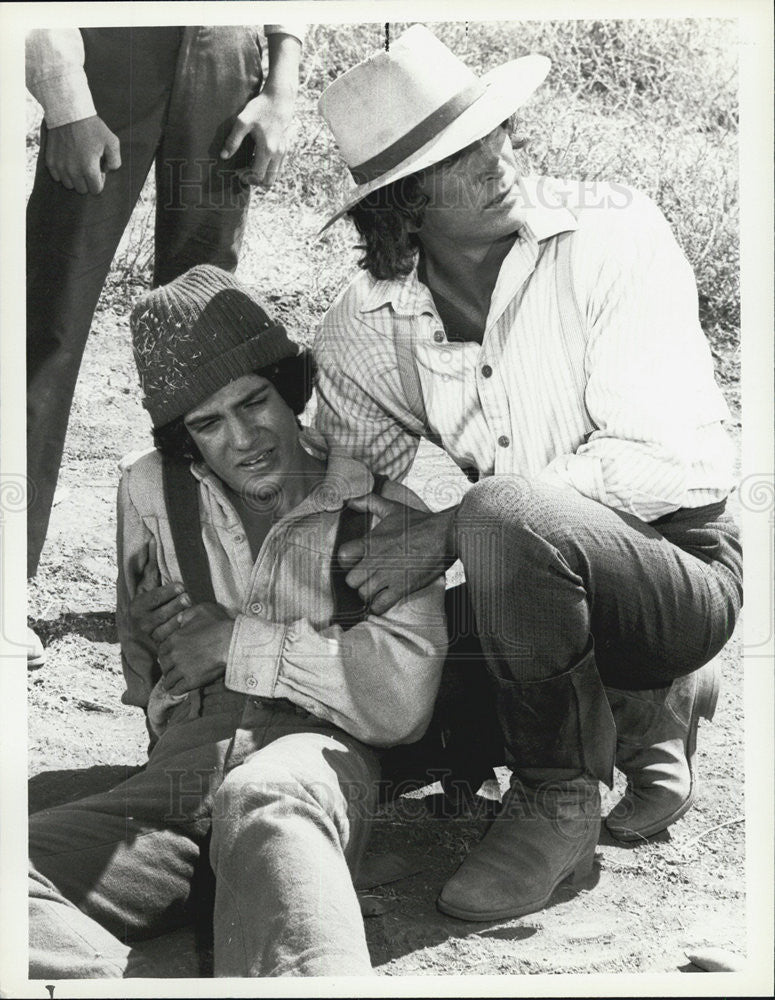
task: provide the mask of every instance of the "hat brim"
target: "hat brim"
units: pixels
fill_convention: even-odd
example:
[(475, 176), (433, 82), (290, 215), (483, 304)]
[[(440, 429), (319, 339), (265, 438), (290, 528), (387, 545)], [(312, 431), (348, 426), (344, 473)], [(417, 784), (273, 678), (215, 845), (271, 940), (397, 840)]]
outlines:
[(490, 71), (480, 78), (486, 89), (459, 117), (405, 160), (374, 180), (352, 188), (344, 202), (319, 230), (318, 236), (370, 193), (413, 173), (426, 169), (457, 152), (486, 135), (523, 105), (546, 77), (552, 64), (546, 56), (532, 54), (511, 61)]

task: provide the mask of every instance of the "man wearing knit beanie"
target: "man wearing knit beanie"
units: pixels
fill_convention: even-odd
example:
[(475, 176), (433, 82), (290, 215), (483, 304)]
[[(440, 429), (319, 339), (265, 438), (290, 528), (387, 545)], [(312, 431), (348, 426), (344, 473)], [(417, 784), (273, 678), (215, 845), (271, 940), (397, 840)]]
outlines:
[(379, 766), (374, 748), (419, 740), (431, 717), (446, 645), (442, 578), (385, 615), (372, 615), (367, 608), (343, 611), (342, 580), (334, 559), (351, 499), (376, 492), (385, 512), (421, 502), (401, 486), (375, 480), (359, 461), (328, 458), (324, 439), (297, 422), (311, 391), (311, 362), (232, 274), (202, 265), (146, 295), (132, 311), (131, 326), (139, 377), (157, 448), (123, 468), (118, 500), (118, 626), (126, 686), (122, 701), (144, 708), (153, 743), (147, 768), (110, 792), (36, 814), (30, 819), (30, 976), (60, 978), (153, 975), (129, 942), (162, 934), (189, 921), (207, 905), (201, 875), (214, 875), (214, 969), (216, 976), (367, 975), (371, 969), (353, 877), (365, 844), (377, 791)]

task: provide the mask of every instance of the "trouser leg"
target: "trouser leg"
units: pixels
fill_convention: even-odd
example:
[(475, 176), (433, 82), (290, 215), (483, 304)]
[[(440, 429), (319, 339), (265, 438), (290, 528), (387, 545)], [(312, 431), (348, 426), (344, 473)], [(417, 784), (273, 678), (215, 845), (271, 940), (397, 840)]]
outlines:
[(126, 971), (131, 947), (68, 901), (53, 883), (31, 866), (29, 874), (29, 979), (55, 978), (59, 979), (80, 978), (121, 978)]
[(211, 862), (216, 875), (215, 934), (215, 973), (219, 976), (340, 975), (370, 974), (371, 969), (361, 914), (351, 875), (364, 849), (376, 795), (378, 769), (373, 753), (348, 737), (308, 732), (283, 736), (252, 755), (230, 773), (220, 789), (214, 805)]
[(28, 576), (35, 575), (47, 531), (76, 381), (94, 311), (117, 247), (136, 202), (158, 146), (173, 78), (179, 29), (84, 29), (85, 68), (98, 114), (121, 141), (122, 167), (107, 174), (103, 191), (98, 195), (82, 195), (52, 180), (44, 161), (46, 130), (44, 125), (34, 185), (27, 207), (27, 390)]
[(251, 189), (241, 182), (237, 172), (252, 163), (253, 145), (249, 137), (233, 157), (224, 161), (218, 156), (238, 114), (259, 91), (262, 82), (260, 41), (253, 29), (246, 27), (203, 26), (186, 28), (180, 50), (165, 133), (156, 164), (157, 193), (154, 285), (166, 283), (196, 264), (210, 263), (233, 272), (237, 265)]
[[(693, 525), (690, 519), (659, 529), (569, 491), (534, 486), (515, 477), (498, 477), (478, 483), (465, 497), (461, 510), (459, 543), (482, 646), (498, 692), (500, 714), (507, 738), (519, 745), (531, 731), (510, 718), (524, 717), (523, 686), (565, 674), (591, 657), (604, 682), (620, 688), (647, 688), (666, 683), (703, 665), (725, 644), (732, 632), (741, 601), (739, 547), (731, 520), (722, 516)], [(544, 718), (561, 718), (562, 702), (546, 698)], [(587, 716), (592, 706), (577, 701), (581, 716)]]
[(126, 968), (130, 942), (161, 934), (191, 921), (197, 914), (198, 898), (194, 887), (209, 865), (203, 847), (208, 834), (212, 797), (223, 774), (223, 760), (228, 744), (227, 731), (234, 728), (234, 719), (227, 715), (191, 721), (162, 736), (146, 769), (110, 791), (38, 813), (30, 817), (30, 976), (36, 978), (52, 976), (67, 978), (140, 973)]
[[(696, 669), (716, 652), (731, 633), (739, 606), (738, 556), (727, 523), (695, 524), (684, 539), (685, 550), (669, 542), (659, 530), (568, 491), (535, 486), (515, 477), (497, 477), (477, 484), (465, 497), (459, 512), (459, 548), (482, 646), (496, 690), (498, 716), (515, 773), (495, 822), (443, 889), (437, 905), (448, 914), (472, 921), (520, 916), (546, 906), (559, 883), (570, 875), (584, 875), (591, 867), (599, 829), (599, 780), (612, 784), (616, 731), (600, 678), (623, 687), (651, 687)], [(703, 549), (706, 559), (688, 549), (690, 540)]]
[(130, 942), (175, 928), (187, 921), (191, 884), (199, 862), (201, 840), (181, 827), (164, 827), (169, 790), (165, 776), (144, 773), (107, 793), (37, 814), (30, 818), (30, 977), (87, 978), (125, 974)]

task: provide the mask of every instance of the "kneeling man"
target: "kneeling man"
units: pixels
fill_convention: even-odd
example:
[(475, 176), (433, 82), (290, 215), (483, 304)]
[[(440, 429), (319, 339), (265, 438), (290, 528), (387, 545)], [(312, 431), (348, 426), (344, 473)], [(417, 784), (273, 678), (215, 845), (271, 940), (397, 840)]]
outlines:
[[(131, 323), (135, 356), (157, 449), (124, 468), (118, 502), (118, 622), (126, 684), (123, 701), (146, 708), (154, 742), (147, 768), (113, 790), (31, 816), (30, 976), (64, 978), (136, 975), (128, 942), (159, 935), (190, 920), (201, 903), (200, 878), (215, 873), (214, 974), (237, 976), (365, 974), (371, 969), (352, 873), (364, 846), (380, 773), (373, 748), (420, 738), (432, 714), (446, 645), (441, 578), (380, 616), (371, 615), (347, 589), (334, 553), (356, 517), (347, 500), (372, 493), (374, 478), (359, 461), (328, 458), (322, 437), (302, 429), (297, 419), (311, 393), (312, 362), (231, 275), (208, 264), (148, 293), (133, 310)], [(135, 627), (129, 608), (157, 568), (167, 603), (151, 636)], [(398, 484), (380, 483), (385, 498), (419, 505), (419, 500)], [(170, 606), (187, 598), (190, 607), (170, 618)]]
[(430, 514), (395, 509), (369, 537), (342, 546), (349, 582), (376, 611), (384, 611), (460, 559), (466, 574), (465, 590), (447, 595), (453, 637), (469, 636), (471, 612), (495, 694), (502, 738), (515, 775), (497, 820), (442, 891), (438, 906), (453, 917), (484, 921), (522, 915), (544, 907), (563, 878), (590, 870), (599, 833), (599, 781), (612, 783), (614, 760), (628, 778), (627, 792), (605, 821), (612, 835), (637, 842), (662, 831), (690, 809), (696, 790), (694, 763), (699, 717), (712, 717), (719, 683), (711, 661), (731, 636), (743, 598), (739, 530), (724, 507), (731, 484), (731, 453), (722, 422), (729, 413), (714, 380), (710, 350), (699, 323), (695, 279), (662, 214), (648, 198), (622, 185), (557, 182), (523, 173), (511, 142), (511, 117), (546, 76), (550, 62), (537, 54), (514, 60), (479, 78), (422, 25), (414, 25), (383, 51), (352, 68), (324, 91), (319, 104), (356, 183), (332, 221), (349, 213), (361, 239), (363, 269), (330, 307), (314, 344), (320, 369), (317, 423), (334, 448), (395, 479), (404, 478), (423, 438), (436, 442), (476, 482), (458, 504)]

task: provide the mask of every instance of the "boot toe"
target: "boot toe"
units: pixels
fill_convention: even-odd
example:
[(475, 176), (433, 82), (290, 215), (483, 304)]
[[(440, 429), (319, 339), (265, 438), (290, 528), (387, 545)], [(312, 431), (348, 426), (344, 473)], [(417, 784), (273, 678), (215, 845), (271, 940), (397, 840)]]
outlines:
[(651, 748), (649, 763), (630, 776), (625, 794), (609, 813), (605, 821), (606, 829), (617, 839), (624, 841), (642, 840), (661, 832), (686, 813), (693, 803), (696, 783), (691, 763), (686, 757), (682, 741), (676, 740)]

